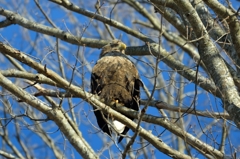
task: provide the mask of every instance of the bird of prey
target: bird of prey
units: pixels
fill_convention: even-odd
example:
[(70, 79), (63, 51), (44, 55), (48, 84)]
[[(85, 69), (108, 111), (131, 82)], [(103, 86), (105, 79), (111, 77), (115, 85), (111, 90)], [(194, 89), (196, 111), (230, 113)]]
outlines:
[[(93, 68), (91, 76), (91, 94), (97, 94), (104, 103), (108, 105), (114, 105), (113, 103), (127, 107), (137, 111), (139, 110), (140, 88), (143, 85), (139, 77), (138, 71), (133, 63), (125, 54), (126, 45), (119, 40), (114, 40), (103, 47), (100, 55), (99, 59), (96, 64)], [(110, 136), (113, 130), (116, 130), (118, 134), (121, 134), (118, 140), (118, 144), (122, 140), (124, 135), (128, 132), (129, 128), (109, 115), (103, 113), (95, 107), (93, 107), (95, 116), (96, 116), (97, 122), (102, 131), (106, 133)], [(132, 121), (134, 119), (129, 117)], [(111, 127), (112, 124), (114, 128)], [(108, 123), (112, 123), (110, 125)]]

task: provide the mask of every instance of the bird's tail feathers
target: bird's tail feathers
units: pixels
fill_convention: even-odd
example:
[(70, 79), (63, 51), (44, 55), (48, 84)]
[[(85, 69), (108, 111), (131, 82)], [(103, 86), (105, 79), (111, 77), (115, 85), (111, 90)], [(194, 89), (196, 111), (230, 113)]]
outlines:
[(118, 133), (122, 133), (124, 130), (126, 126), (127, 125), (125, 125), (120, 122), (116, 120), (113, 120), (113, 124), (115, 128)]

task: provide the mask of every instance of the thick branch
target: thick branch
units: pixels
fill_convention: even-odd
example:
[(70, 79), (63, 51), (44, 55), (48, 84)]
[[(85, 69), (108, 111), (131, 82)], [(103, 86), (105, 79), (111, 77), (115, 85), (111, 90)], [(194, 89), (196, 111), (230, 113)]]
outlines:
[[(16, 88), (16, 86), (10, 81), (0, 74), (0, 84), (6, 89), (21, 99), (25, 102), (43, 112), (49, 116), (53, 120), (54, 120), (61, 130), (67, 137), (80, 154), (85, 158), (90, 158), (90, 157), (94, 158), (94, 154), (92, 149), (85, 145), (86, 143), (74, 130), (69, 124), (70, 120), (67, 120), (61, 110), (57, 109), (50, 109), (47, 104), (42, 102), (35, 97), (20, 88)], [(29, 57), (16, 50), (14, 51), (9, 47), (0, 44), (0, 51), (9, 55), (30, 66), (51, 79), (55, 82), (60, 84), (66, 89), (72, 93), (79, 96), (93, 105), (100, 108), (105, 112), (114, 116), (118, 120), (132, 129), (135, 130), (137, 126), (137, 124), (126, 118), (126, 117), (110, 108), (106, 107), (106, 105), (102, 103), (95, 99), (95, 96), (84, 91), (80, 88), (76, 86), (72, 85), (67, 81), (51, 70), (29, 58)], [(189, 156), (182, 154), (166, 145), (166, 144), (158, 140), (159, 139), (141, 127), (139, 130), (139, 135), (141, 136), (153, 145), (159, 150), (171, 156), (177, 156), (174, 158), (190, 158)], [(88, 154), (86, 150), (90, 152)], [(5, 50), (1, 49), (5, 48)]]
[(202, 59), (209, 70), (209, 72), (216, 85), (219, 90), (221, 90), (222, 94), (221, 98), (223, 101), (225, 108), (233, 119), (236, 125), (240, 128), (240, 98), (232, 77), (229, 71), (224, 62), (220, 56), (218, 51), (216, 47), (211, 40), (209, 36), (207, 31), (201, 21), (197, 13), (190, 3), (188, 1), (180, 0), (176, 1), (176, 2), (180, 7), (182, 11), (186, 16), (191, 24), (195, 33), (199, 38), (202, 37), (199, 41), (199, 51), (201, 58)]
[(212, 8), (215, 13), (223, 19), (227, 19), (225, 20), (229, 23), (227, 23), (229, 27), (230, 32), (233, 44), (237, 53), (239, 59), (240, 57), (240, 25), (237, 13), (233, 13), (232, 10), (231, 10), (227, 8), (216, 0), (204, 0), (205, 3), (210, 7)]
[(90, 147), (84, 140), (81, 135), (80, 137), (78, 131), (77, 133), (66, 118), (64, 114), (61, 110), (62, 109), (51, 109), (48, 105), (37, 98), (33, 96), (27, 92), (13, 84), (13, 83), (1, 74), (0, 75), (0, 85), (19, 98), (23, 101), (27, 103), (45, 114), (56, 123), (64, 134), (68, 139), (69, 141), (81, 155), (85, 158), (93, 159), (94, 158), (98, 158), (94, 152)]

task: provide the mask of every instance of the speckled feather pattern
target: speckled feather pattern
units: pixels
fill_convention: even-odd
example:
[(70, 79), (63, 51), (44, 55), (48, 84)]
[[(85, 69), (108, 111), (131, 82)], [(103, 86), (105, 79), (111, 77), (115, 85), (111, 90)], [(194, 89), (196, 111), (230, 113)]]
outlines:
[[(139, 76), (135, 66), (134, 66), (132, 62), (127, 59), (123, 57), (108, 56), (104, 56), (106, 57), (101, 58), (94, 67), (92, 73), (96, 79), (96, 81), (98, 85), (95, 93), (105, 100), (106, 104), (116, 100), (120, 101), (118, 102), (124, 104), (130, 104), (128, 103), (132, 101), (132, 96), (134, 89), (134, 84), (136, 79), (139, 79)], [(99, 89), (101, 89), (101, 93), (100, 91)]]
[[(139, 110), (139, 105), (140, 91), (141, 82), (139, 79), (139, 75), (137, 70), (135, 66), (128, 58), (124, 53), (124, 50), (121, 50), (121, 48), (126, 48), (126, 45), (119, 41), (112, 41), (114, 42), (104, 46), (99, 59), (96, 64), (93, 68), (91, 78), (91, 92), (98, 95), (107, 105), (111, 105), (111, 103), (118, 101), (118, 103), (127, 107), (135, 110)], [(108, 128), (107, 123), (104, 118), (108, 119), (108, 115), (101, 113), (102, 112), (94, 107), (94, 111), (99, 127), (105, 132), (111, 136), (111, 130)], [(121, 134), (125, 135), (129, 129), (127, 126)], [(118, 141), (120, 143), (123, 138), (121, 135)]]

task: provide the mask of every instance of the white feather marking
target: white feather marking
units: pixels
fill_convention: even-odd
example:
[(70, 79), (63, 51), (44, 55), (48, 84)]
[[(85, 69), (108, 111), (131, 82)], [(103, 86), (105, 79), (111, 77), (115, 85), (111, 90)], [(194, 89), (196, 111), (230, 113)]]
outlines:
[(113, 121), (113, 125), (114, 125), (116, 130), (117, 130), (118, 133), (122, 133), (124, 130), (126, 125), (125, 125), (120, 122), (116, 120)]

